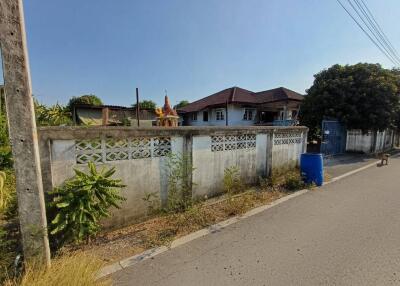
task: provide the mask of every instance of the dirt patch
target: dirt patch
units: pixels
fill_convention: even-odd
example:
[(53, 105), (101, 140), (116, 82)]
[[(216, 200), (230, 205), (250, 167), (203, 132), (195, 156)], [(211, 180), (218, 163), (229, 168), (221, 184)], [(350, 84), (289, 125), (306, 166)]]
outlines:
[(288, 192), (275, 190), (266, 192), (252, 190), (232, 197), (224, 197), (212, 204), (203, 203), (199, 203), (193, 206), (184, 212), (175, 214), (164, 214), (160, 216), (149, 219), (144, 222), (136, 224), (116, 230), (99, 234), (89, 245), (67, 246), (62, 250), (68, 252), (83, 251), (99, 257), (103, 261), (107, 263), (111, 263), (140, 253), (151, 248), (163, 245), (169, 245), (173, 240), (224, 220), (235, 215), (241, 214), (253, 208), (270, 203), (288, 194)]

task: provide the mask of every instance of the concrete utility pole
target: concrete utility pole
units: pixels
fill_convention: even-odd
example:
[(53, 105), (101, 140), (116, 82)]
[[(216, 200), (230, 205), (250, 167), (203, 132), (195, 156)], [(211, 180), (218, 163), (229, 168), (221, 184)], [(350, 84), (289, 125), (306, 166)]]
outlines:
[(50, 263), (50, 254), (47, 231), (46, 215), (39, 156), (37, 135), (32, 94), (25, 30), (22, 0), (0, 0), (0, 43), (2, 51), (5, 92), (5, 100), (9, 126), (10, 137), (12, 148), (16, 178), (19, 217), (25, 260), (37, 259), (48, 264)]

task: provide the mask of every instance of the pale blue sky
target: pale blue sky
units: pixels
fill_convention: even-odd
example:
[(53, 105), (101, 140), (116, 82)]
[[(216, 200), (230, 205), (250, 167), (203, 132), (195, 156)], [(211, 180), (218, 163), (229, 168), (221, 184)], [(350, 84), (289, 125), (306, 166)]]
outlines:
[[(152, 99), (161, 105), (166, 88), (173, 103), (185, 99), (192, 101), (231, 86), (237, 86), (256, 91), (283, 86), (302, 93), (311, 85), (314, 74), (324, 68), (336, 63), (342, 64), (364, 62), (380, 63), (385, 67), (392, 68), (391, 64), (357, 27), (335, 0), (144, 0), (140, 1), (126, 0), (111, 1), (107, 0), (30, 0), (25, 2), (25, 15), (34, 95), (43, 103), (67, 102), (70, 97), (82, 94), (93, 93), (101, 97), (106, 104), (129, 105), (133, 102), (135, 87), (139, 87), (142, 99)], [(400, 0), (365, 0), (395, 47), (400, 51)]]

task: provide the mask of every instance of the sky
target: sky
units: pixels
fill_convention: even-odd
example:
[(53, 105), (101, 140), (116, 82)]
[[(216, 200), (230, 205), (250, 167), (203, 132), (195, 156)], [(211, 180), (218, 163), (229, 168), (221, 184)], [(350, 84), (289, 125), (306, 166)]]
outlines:
[[(128, 106), (135, 102), (135, 88), (139, 87), (141, 99), (151, 99), (161, 106), (166, 89), (173, 105), (181, 100), (193, 101), (232, 86), (237, 86), (254, 91), (259, 91), (283, 86), (301, 93), (312, 85), (314, 74), (334, 64), (352, 64), (360, 62), (379, 63), (389, 69), (394, 65), (373, 45), (335, 0), (120, 0), (116, 1), (102, 0), (30, 0), (24, 2), (27, 37), (33, 92), (40, 102), (47, 104), (67, 103), (70, 97), (85, 94), (96, 94), (107, 104)], [(400, 51), (400, 31), (397, 26), (400, 13), (400, 0), (365, 0), (377, 20), (395, 47)]]

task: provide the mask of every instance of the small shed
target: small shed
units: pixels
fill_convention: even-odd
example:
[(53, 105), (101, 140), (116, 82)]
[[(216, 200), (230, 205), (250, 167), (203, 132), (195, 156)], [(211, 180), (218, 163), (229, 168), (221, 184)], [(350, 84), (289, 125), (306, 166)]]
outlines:
[[(115, 126), (137, 126), (137, 121), (136, 108), (130, 107), (119, 106), (109, 105), (74, 105), (72, 109), (72, 114), (73, 122), (77, 125), (92, 125)], [(154, 110), (150, 109), (141, 109), (139, 112), (140, 126), (153, 126), (156, 121), (156, 114)]]

